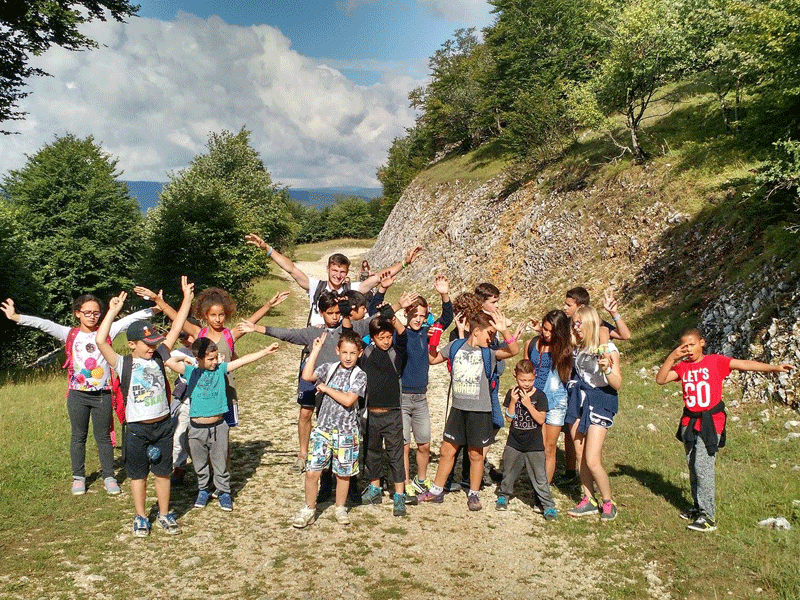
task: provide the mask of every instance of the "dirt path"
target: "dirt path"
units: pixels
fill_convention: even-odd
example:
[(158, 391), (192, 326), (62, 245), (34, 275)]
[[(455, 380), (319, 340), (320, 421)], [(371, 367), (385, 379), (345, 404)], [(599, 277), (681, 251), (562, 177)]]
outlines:
[[(171, 539), (157, 531), (145, 540), (131, 538), (127, 516), (119, 526), (118, 545), (126, 552), (124, 561), (116, 551), (94, 570), (75, 574), (76, 585), (86, 591), (85, 597), (119, 598), (119, 576), (130, 577), (141, 588), (132, 596), (142, 600), (160, 598), (411, 598), (597, 598), (605, 595), (592, 583), (609, 570), (600, 558), (592, 564), (577, 559), (570, 547), (576, 538), (564, 510), (574, 501), (556, 493), (561, 520), (549, 524), (531, 510), (531, 486), (518, 482), (519, 495), (504, 514), (494, 511), (494, 490), (483, 491), (484, 511), (469, 514), (463, 493), (449, 493), (443, 504), (410, 507), (407, 518), (393, 518), (388, 496), (382, 505), (352, 508), (352, 526), (340, 527), (333, 519), (331, 505), (325, 505), (317, 522), (305, 530), (293, 530), (291, 521), (302, 502), (302, 477), (288, 474), (297, 449), (295, 387), (299, 351), (284, 345), (281, 351), (238, 378), (241, 426), (232, 432), (232, 480), (235, 502), (234, 513), (224, 513), (212, 504), (203, 510), (191, 509), (195, 489), (176, 488), (172, 497), (184, 534)], [(432, 373), (429, 398), (432, 409), (435, 459), (444, 419), (446, 372), (438, 366)], [(308, 274), (324, 275), (324, 259), (315, 263), (301, 263)], [(302, 326), (306, 315), (293, 315), (291, 326)], [(498, 464), (502, 444), (495, 445), (491, 457)], [(579, 539), (582, 544), (592, 544), (592, 533)], [(291, 292), (302, 299), (302, 291), (292, 283)], [(358, 249), (347, 249), (355, 264)]]

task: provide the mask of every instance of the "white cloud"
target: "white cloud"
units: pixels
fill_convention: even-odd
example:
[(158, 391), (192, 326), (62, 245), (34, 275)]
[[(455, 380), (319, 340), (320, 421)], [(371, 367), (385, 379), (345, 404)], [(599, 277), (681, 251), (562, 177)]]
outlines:
[(480, 28), (488, 25), (492, 22), (491, 7), (486, 0), (418, 0), (419, 3), (430, 16), (442, 18), (453, 21), (461, 22), (470, 24)]
[(3, 124), (8, 129), (20, 131), (22, 135), (0, 137), (1, 170), (22, 167), (25, 157), (67, 130), (80, 136), (93, 135), (109, 153), (119, 157), (124, 179), (165, 180), (165, 173), (185, 167), (196, 154), (203, 152), (209, 131), (238, 130), (245, 125), (252, 133), (251, 139), (275, 180), (296, 187), (337, 186), (376, 186), (375, 169), (384, 162), (391, 141), (413, 123), (413, 111), (408, 107), (407, 92), (422, 82), (398, 68), (396, 73), (385, 74), (382, 82), (368, 87), (355, 85), (337, 70), (348, 66), (307, 58), (290, 49), (290, 40), (272, 26), (233, 27), (216, 17), (205, 19), (181, 13), (174, 22), (133, 18), (128, 24), (102, 23), (90, 26), (86, 32), (102, 45), (96, 51), (76, 53), (53, 48), (36, 63), (54, 76), (32, 79), (28, 88), (31, 93), (21, 107), (29, 113), (25, 121)]

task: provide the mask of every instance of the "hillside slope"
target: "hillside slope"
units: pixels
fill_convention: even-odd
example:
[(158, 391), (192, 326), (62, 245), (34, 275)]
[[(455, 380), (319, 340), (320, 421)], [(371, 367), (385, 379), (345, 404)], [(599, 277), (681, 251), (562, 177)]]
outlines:
[[(661, 154), (640, 166), (627, 159), (613, 160), (614, 149), (598, 135), (587, 135), (568, 150), (565, 156), (520, 177), (487, 147), (464, 156), (451, 156), (429, 167), (404, 191), (367, 258), (375, 265), (398, 259), (404, 249), (418, 243), (427, 249), (408, 274), (411, 281), (442, 270), (452, 278), (455, 290), (467, 289), (486, 279), (504, 290), (503, 303), (514, 316), (539, 316), (550, 307), (561, 306), (565, 289), (583, 284), (595, 298), (609, 282), (616, 287), (635, 339), (626, 349), (629, 361), (648, 368), (660, 362), (674, 345), (679, 331), (687, 325), (701, 324), (712, 351), (769, 361), (800, 361), (797, 339), (800, 325), (797, 240), (774, 213), (754, 198), (754, 170), (763, 158), (744, 141), (725, 135), (708, 135), (715, 109), (711, 99), (699, 96), (692, 105), (659, 120), (648, 128), (651, 147), (660, 139)], [(781, 376), (780, 383), (755, 376), (743, 381), (746, 396), (765, 398), (765, 392), (796, 407), (797, 376)]]

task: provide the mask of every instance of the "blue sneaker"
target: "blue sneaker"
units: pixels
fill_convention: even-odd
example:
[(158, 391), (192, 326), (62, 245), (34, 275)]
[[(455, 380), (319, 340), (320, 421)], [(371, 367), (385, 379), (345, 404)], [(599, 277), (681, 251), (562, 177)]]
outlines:
[(505, 496), (499, 496), (496, 502), (496, 510), (501, 511), (506, 511), (508, 508), (508, 498)]
[(205, 508), (210, 498), (209, 492), (205, 490), (200, 490), (194, 505), (195, 508)]
[(137, 514), (133, 520), (133, 535), (137, 537), (147, 537), (150, 532), (150, 524), (147, 518)]
[(369, 484), (370, 485), (366, 488), (361, 497), (361, 504), (365, 505), (372, 504), (382, 504), (382, 488)]
[(162, 515), (159, 513), (156, 521), (165, 533), (173, 535), (180, 534), (181, 532), (180, 528), (172, 512)]
[(552, 521), (557, 520), (558, 516), (558, 512), (556, 508), (551, 507), (544, 510), (543, 516), (545, 520)]
[(231, 494), (227, 492), (223, 492), (219, 494), (218, 500), (220, 508), (225, 511), (229, 512), (233, 510), (233, 506)]

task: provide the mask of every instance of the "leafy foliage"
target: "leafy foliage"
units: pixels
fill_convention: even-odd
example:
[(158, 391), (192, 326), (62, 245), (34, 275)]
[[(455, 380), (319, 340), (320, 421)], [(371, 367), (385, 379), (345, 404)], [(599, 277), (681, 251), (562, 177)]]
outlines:
[(366, 201), (358, 197), (344, 197), (339, 199), (333, 204), (320, 210), (295, 203), (293, 210), (296, 221), (301, 225), (296, 237), (296, 243), (309, 243), (342, 238), (371, 238), (378, 235), (389, 213), (384, 208), (384, 202), (381, 197)]
[(178, 276), (186, 273), (200, 289), (212, 285), (223, 287), (233, 294), (243, 292), (255, 277), (266, 274), (266, 265), (263, 258), (244, 245), (244, 235), (249, 232), (257, 232), (277, 246), (286, 245), (292, 240), (296, 229), (286, 190), (275, 187), (258, 154), (250, 145), (250, 133), (244, 128), (236, 134), (228, 131), (209, 134), (208, 153), (195, 158), (189, 168), (173, 176), (162, 192), (159, 205), (148, 213), (146, 220), (147, 255), (140, 274), (150, 288), (163, 288), (168, 295), (179, 295)]
[(21, 229), (19, 234), (28, 241), (22, 246), (28, 255), (25, 261), (44, 290), (44, 316), (61, 321), (71, 319), (71, 300), (82, 293), (89, 292), (105, 298), (122, 289), (129, 289), (133, 284), (133, 275), (143, 249), (140, 214), (136, 201), (128, 197), (126, 184), (116, 181), (120, 174), (116, 169), (117, 162), (89, 137), (84, 140), (69, 134), (47, 145), (30, 157), (22, 169), (10, 172), (2, 181), (2, 194), (15, 209), (14, 216)]
[(32, 76), (45, 76), (47, 72), (29, 65), (30, 56), (41, 54), (54, 44), (69, 50), (81, 50), (97, 47), (96, 43), (78, 30), (80, 25), (95, 20), (106, 21), (108, 12), (117, 22), (136, 14), (139, 7), (126, 0), (0, 0), (0, 122), (22, 119), (25, 114), (18, 110), (18, 102), (28, 95), (23, 89), (24, 80)]

